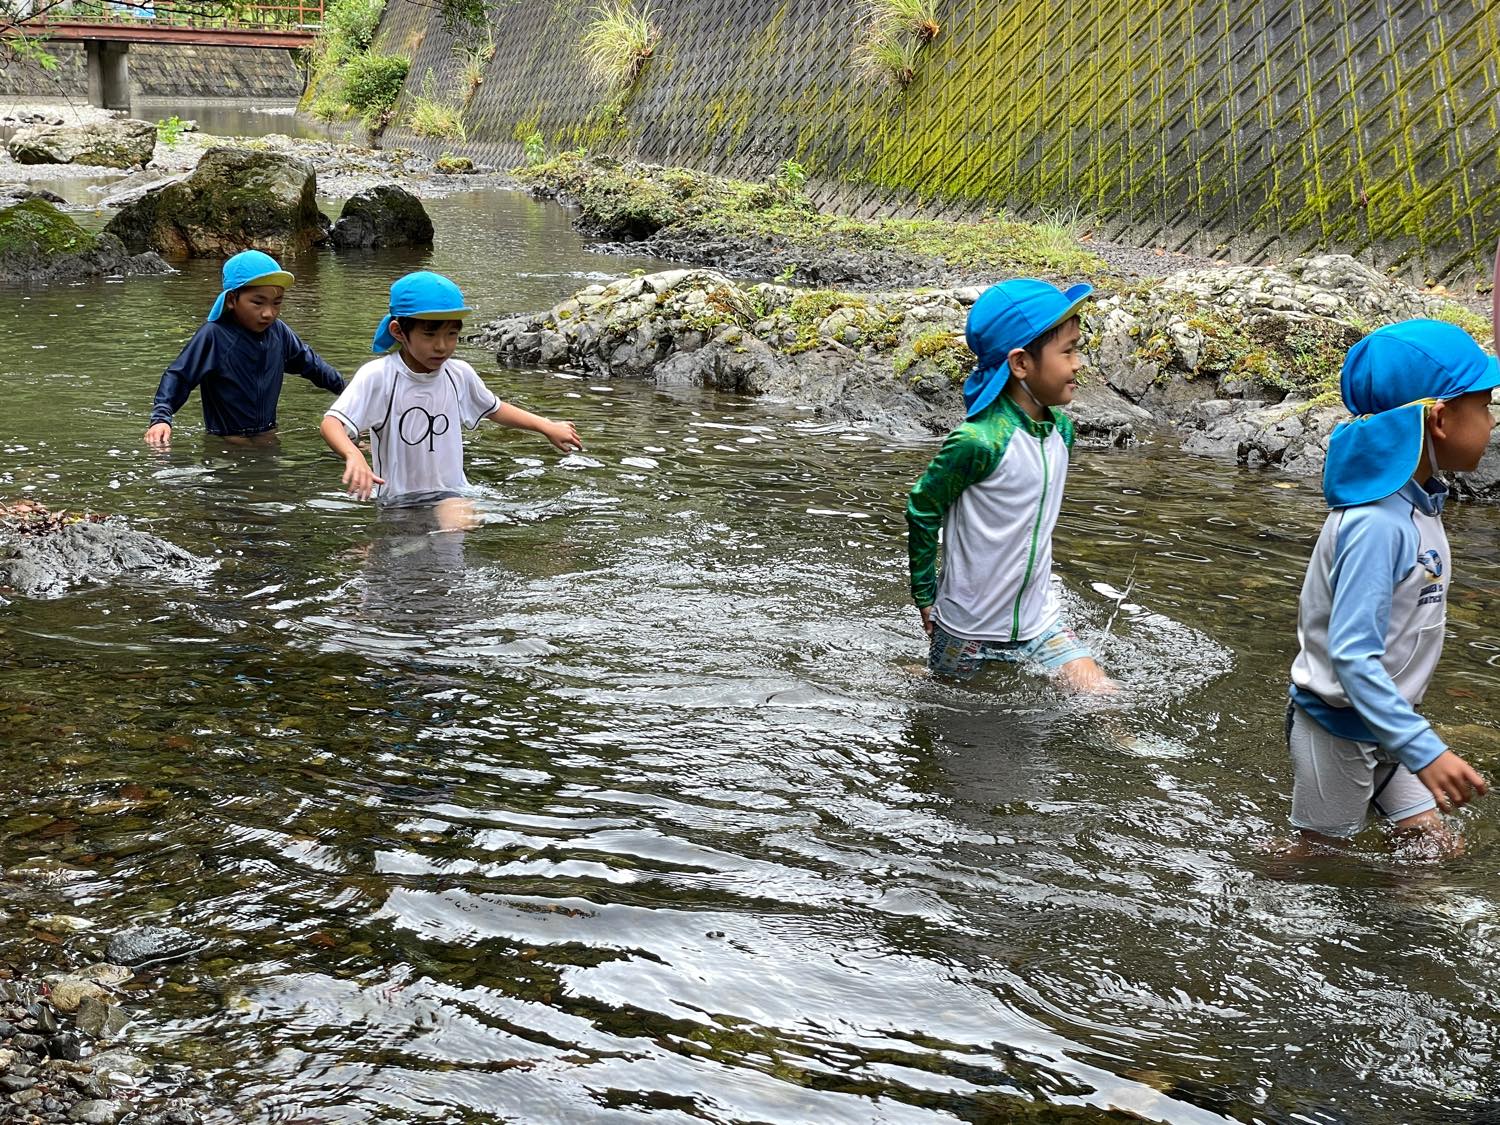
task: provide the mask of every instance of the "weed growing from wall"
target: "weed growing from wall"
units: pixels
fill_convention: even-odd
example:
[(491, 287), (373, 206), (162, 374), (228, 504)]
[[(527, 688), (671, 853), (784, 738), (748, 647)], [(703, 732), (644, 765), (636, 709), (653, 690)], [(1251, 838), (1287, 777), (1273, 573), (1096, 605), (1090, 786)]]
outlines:
[(588, 71), (597, 81), (609, 88), (624, 91), (632, 86), (651, 57), (659, 34), (651, 21), (655, 11), (648, 5), (638, 10), (634, 0), (607, 0), (595, 9), (581, 41), (581, 48)]
[(936, 18), (935, 0), (865, 0), (859, 35), (855, 46), (853, 60), (856, 73), (865, 79), (899, 88), (907, 86), (915, 77), (921, 49), (939, 35), (941, 27)]
[(402, 56), (381, 55), (372, 51), (386, 0), (335, 0), (325, 7), (324, 24), (312, 52), (311, 76), (304, 100), (315, 116), (329, 121), (359, 117), (374, 136), (387, 124), (409, 68), (409, 60)]
[(429, 69), (424, 79), (421, 93), (414, 98), (406, 119), (407, 126), (420, 136), (428, 138), (466, 140), (466, 131), (463, 122), (463, 107), (435, 96), (433, 72)]
[(528, 167), (534, 167), (539, 166), (546, 162), (546, 151), (544, 139), (542, 133), (538, 131), (533, 131), (524, 139), (524, 152), (525, 162)]

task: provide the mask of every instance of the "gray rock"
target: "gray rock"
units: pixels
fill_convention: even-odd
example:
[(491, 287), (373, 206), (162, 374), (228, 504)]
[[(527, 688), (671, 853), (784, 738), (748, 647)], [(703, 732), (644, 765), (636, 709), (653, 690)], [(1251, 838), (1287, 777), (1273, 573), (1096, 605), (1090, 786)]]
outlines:
[(90, 997), (83, 998), (77, 1008), (75, 1023), (80, 1031), (96, 1039), (112, 1039), (129, 1024), (129, 1018), (124, 1011), (109, 999)]
[(1090, 442), (1116, 446), (1128, 445), (1134, 438), (1138, 428), (1150, 425), (1154, 419), (1150, 412), (1130, 402), (1106, 385), (1091, 383), (1079, 387), (1067, 412), (1073, 420), (1079, 437)]
[(329, 232), (329, 241), (335, 249), (398, 247), (429, 247), (433, 246), (434, 226), (420, 200), (413, 194), (394, 184), (382, 184), (361, 191), (346, 201), (340, 216)]
[(151, 160), (157, 140), (156, 127), (151, 123), (128, 118), (79, 126), (44, 126), (19, 130), (8, 143), (7, 148), (12, 157), (20, 164), (71, 164), (123, 168), (146, 165)]
[(99, 521), (82, 521), (40, 534), (28, 534), (11, 524), (0, 522), (0, 586), (25, 597), (55, 597), (84, 582), (98, 582), (125, 573), (173, 574), (189, 576), (205, 573), (211, 564), (156, 536), (130, 528), (123, 519), (115, 518)]
[(124, 1107), (121, 1103), (110, 1100), (91, 1100), (78, 1103), (69, 1112), (68, 1120), (83, 1125), (113, 1125), (124, 1112)]
[(130, 966), (139, 966), (181, 960), (191, 957), (205, 949), (208, 943), (203, 939), (173, 927), (150, 926), (130, 929), (115, 935), (108, 944), (108, 956), (111, 961)]

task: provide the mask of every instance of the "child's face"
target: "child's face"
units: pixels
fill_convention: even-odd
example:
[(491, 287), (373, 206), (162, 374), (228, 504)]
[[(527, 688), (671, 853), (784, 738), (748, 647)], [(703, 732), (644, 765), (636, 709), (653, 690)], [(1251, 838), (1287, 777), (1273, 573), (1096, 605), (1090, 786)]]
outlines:
[(407, 333), (398, 322), (393, 323), (390, 330), (393, 336), (400, 344), (403, 358), (414, 371), (435, 372), (456, 351), (462, 326), (462, 321), (430, 321), (420, 320), (415, 322)]
[(1083, 365), (1082, 357), (1078, 347), (1081, 336), (1079, 322), (1076, 317), (1066, 322), (1054, 337), (1043, 348), (1039, 362), (1023, 350), (1012, 353), (1012, 372), (1024, 378), (1027, 389), (1038, 402), (1045, 406), (1064, 406), (1071, 402), (1076, 391), (1076, 375)]
[(250, 332), (259, 333), (266, 331), (279, 316), (284, 297), (284, 290), (281, 286), (265, 285), (242, 288), (226, 300), (226, 306), (237, 323)]
[(1441, 415), (1435, 410), (1429, 424), (1429, 435), (1439, 468), (1455, 471), (1474, 471), (1486, 449), (1495, 422), (1489, 408), (1491, 391), (1476, 391), (1442, 402)]

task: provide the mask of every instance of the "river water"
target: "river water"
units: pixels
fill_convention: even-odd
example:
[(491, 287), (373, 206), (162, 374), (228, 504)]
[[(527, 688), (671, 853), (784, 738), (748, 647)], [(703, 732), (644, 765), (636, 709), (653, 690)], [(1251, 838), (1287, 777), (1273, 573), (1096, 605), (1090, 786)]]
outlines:
[[(170, 277), (4, 292), (0, 495), (124, 515), (216, 564), (194, 582), (134, 581), (2, 609), (0, 944), (58, 961), (99, 956), (105, 935), (134, 924), (172, 924), (209, 943), (197, 959), (146, 975), (130, 1043), (155, 1059), (212, 1071), (224, 1122), (851, 1122), (1107, 1120), (1114, 1105), (1157, 1121), (1380, 1122), (1495, 1120), (1500, 882), (1492, 808), (1464, 814), (1468, 856), (1439, 866), (1390, 859), (1373, 834), (1357, 858), (1295, 865), (1266, 853), (1285, 823), (1290, 785), (1280, 727), (1297, 589), (1322, 514), (1313, 485), (1182, 457), (1168, 441), (1076, 455), (1058, 537), (1059, 574), (1076, 622), (1126, 689), (1119, 702), (1085, 707), (1012, 670), (960, 689), (931, 684), (905, 586), (903, 495), (936, 446), (894, 442), (784, 404), (475, 363), (505, 398), (578, 424), (586, 453), (561, 459), (536, 438), (486, 427), (467, 446), (484, 525), (446, 536), (347, 499), (315, 429), (329, 397), (289, 378), (279, 449), (233, 452), (203, 439), (194, 400), (167, 455), (139, 441), (158, 375), (213, 300), (217, 265), (196, 262)], [(557, 208), (493, 191), (433, 201), (436, 252), (301, 259), (286, 319), (346, 372), (363, 360), (391, 278), (419, 265), (451, 272), (483, 315), (543, 306), (583, 283), (655, 264), (589, 254)], [(1460, 505), (1448, 521), (1459, 565), (1447, 652), (1429, 712), (1448, 727), (1487, 723), (1499, 652), (1500, 542), (1490, 508)], [(36, 943), (34, 919), (59, 911), (97, 924), (59, 948)], [(1482, 763), (1495, 756), (1479, 727), (1465, 733)]]

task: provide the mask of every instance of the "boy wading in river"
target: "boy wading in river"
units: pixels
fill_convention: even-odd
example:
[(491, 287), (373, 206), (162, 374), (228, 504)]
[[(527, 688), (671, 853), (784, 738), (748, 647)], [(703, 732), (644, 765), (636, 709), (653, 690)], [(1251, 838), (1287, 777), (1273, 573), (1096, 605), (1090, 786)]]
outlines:
[[(400, 277), (391, 287), (390, 312), (379, 324), (371, 350), (387, 354), (364, 365), (325, 416), (320, 430), (327, 444), (346, 460), (342, 481), (351, 494), (365, 500), (374, 494), (382, 505), (410, 506), (431, 504), (460, 496), (468, 484), (464, 471), (462, 432), (487, 418), (503, 426), (537, 432), (564, 454), (583, 448), (572, 422), (554, 422), (500, 401), (467, 362), (453, 358), (467, 309), (458, 286), (439, 274), (423, 271)], [(354, 442), (367, 429), (371, 434), (372, 468)], [(453, 526), (466, 521), (460, 513)]]
[(1412, 320), (1381, 328), (1351, 348), (1341, 372), (1341, 395), (1355, 419), (1336, 428), (1329, 442), (1323, 485), (1330, 512), (1314, 548), (1298, 605), (1298, 655), (1292, 667), (1287, 731), (1294, 772), (1292, 822), (1301, 832), (1300, 852), (1345, 843), (1361, 829), (1371, 808), (1398, 834), (1413, 838), (1430, 850), (1456, 852), (1461, 842), (1445, 829), (1438, 811), (1456, 808), (1488, 789), (1482, 777), (1444, 744), (1418, 709), (1441, 653), (1452, 567), (1440, 515), (1447, 492), (1437, 470), (1472, 471), (1484, 454), (1493, 425), (1489, 404), (1500, 369), (1461, 328), (1433, 320)]
[[(1074, 430), (1071, 422), (1058, 408), (1072, 401), (1081, 360), (1078, 309), (1093, 289), (1081, 283), (1064, 292), (1041, 280), (1019, 279), (991, 287), (975, 303), (967, 320), (966, 339), (979, 361), (963, 387), (967, 421), (954, 430), (911, 491), (907, 507), (911, 592), (930, 640), (929, 667), (935, 675), (971, 679), (987, 661), (1032, 662), (1058, 674), (1068, 686), (1081, 691), (1108, 692), (1115, 688), (1071, 629), (1063, 621), (1051, 581), (1052, 533), (1058, 517)], [(944, 557), (940, 579), (935, 572), (940, 528)]]
[(204, 323), (161, 377), (144, 440), (159, 449), (170, 445), (173, 416), (186, 402), (194, 388), (199, 388), (206, 431), (236, 441), (274, 441), (277, 406), (285, 372), (296, 373), (336, 395), (345, 389), (344, 379), (279, 319), (285, 291), (295, 280), (270, 255), (253, 250), (234, 255), (223, 266), (221, 291)]

